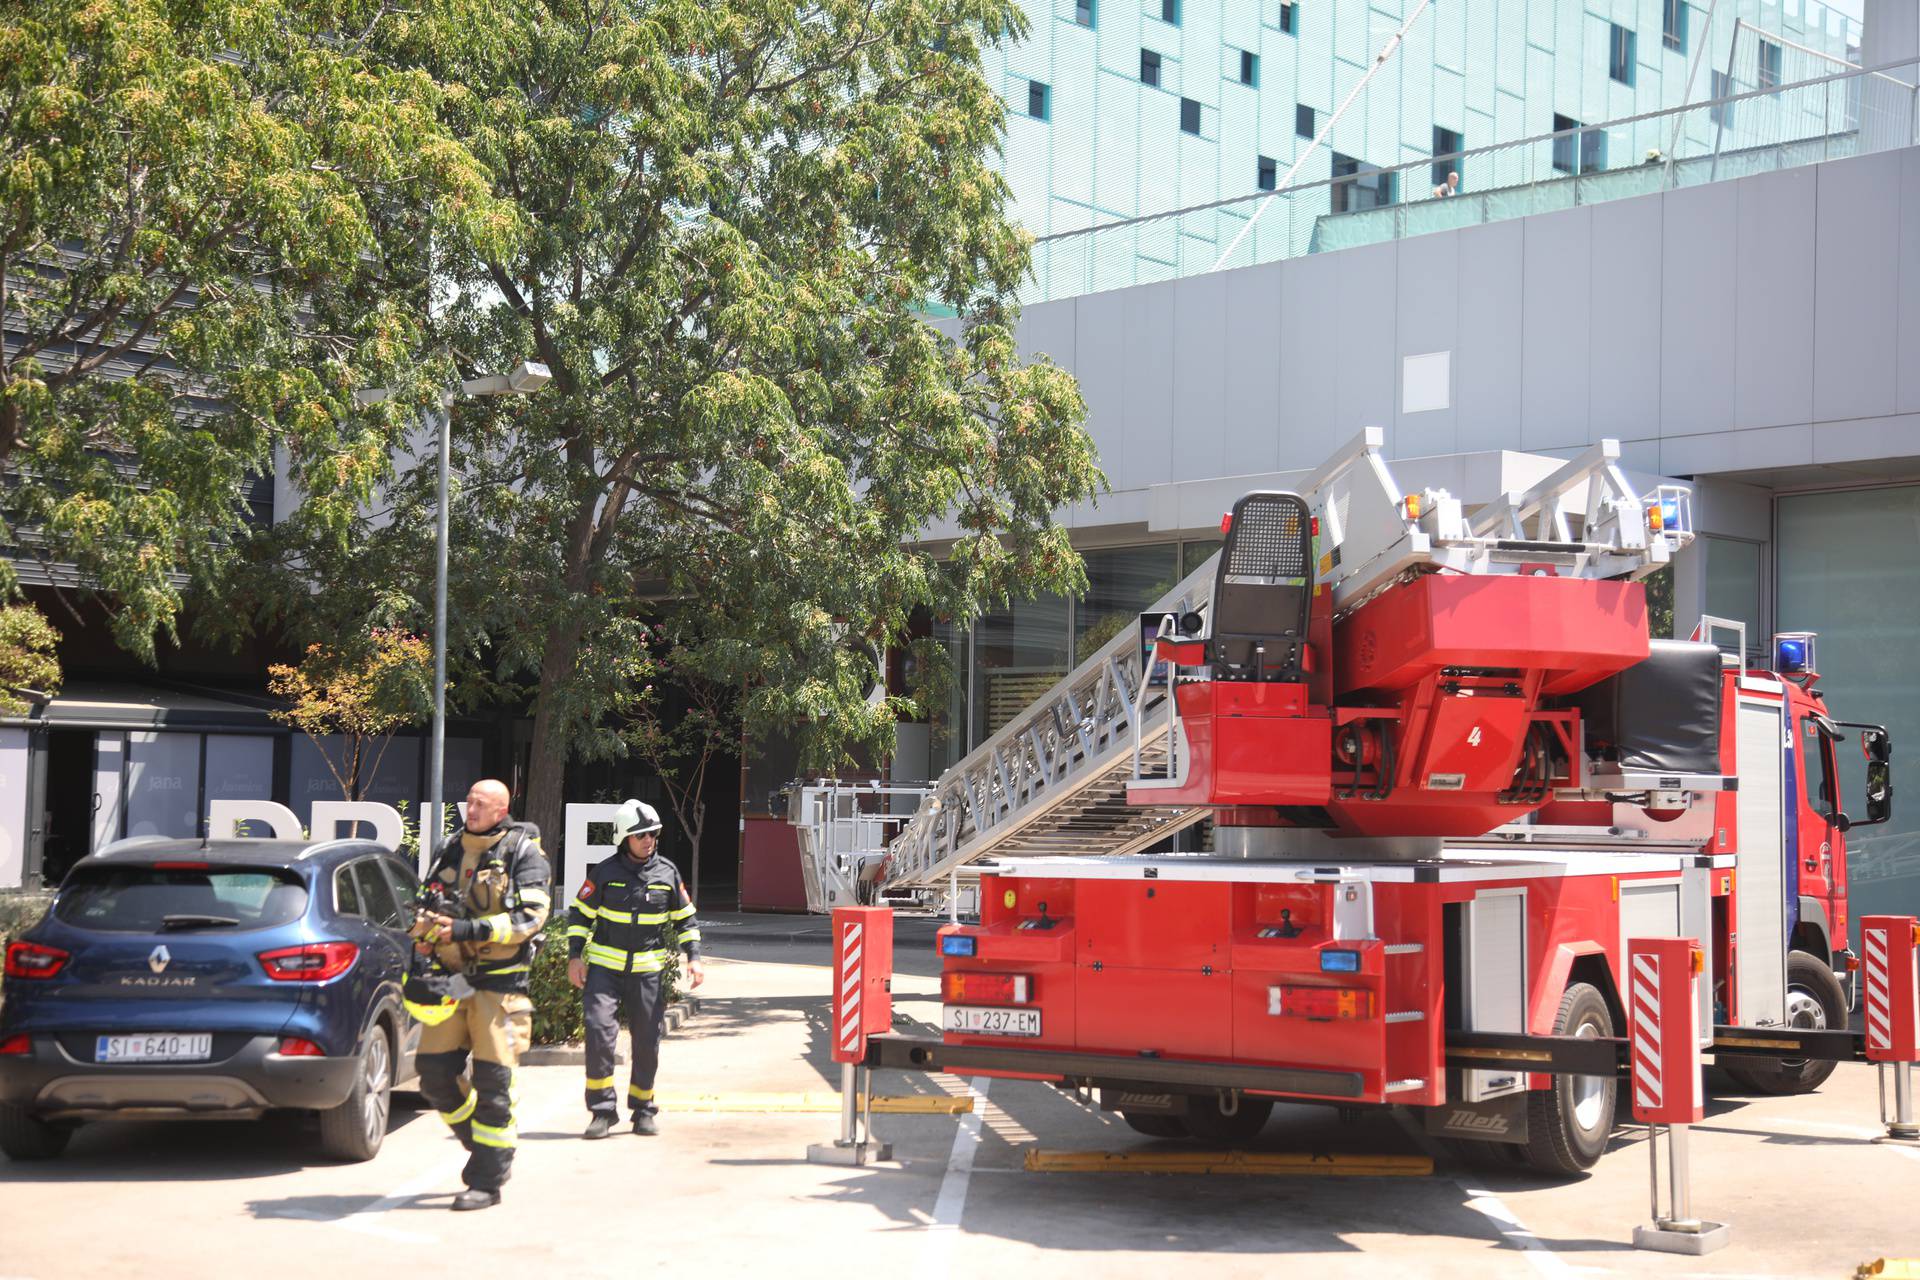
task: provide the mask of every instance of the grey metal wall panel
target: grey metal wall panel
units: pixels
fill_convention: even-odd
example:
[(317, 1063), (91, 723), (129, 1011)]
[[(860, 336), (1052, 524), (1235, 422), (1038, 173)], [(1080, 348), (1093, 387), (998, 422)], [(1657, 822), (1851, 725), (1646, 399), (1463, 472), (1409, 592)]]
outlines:
[(1023, 309), (1020, 323), (1016, 330), (1016, 345), (1022, 361), (1032, 361), (1043, 355), (1064, 368), (1072, 369), (1075, 364), (1075, 342), (1076, 303), (1071, 299), (1029, 306)]
[(1125, 418), (1127, 346), (1123, 310), (1113, 293), (1076, 300), (1075, 374), (1087, 409), (1086, 427), (1097, 450), (1100, 464), (1116, 487), (1121, 487), (1110, 478), (1125, 467)]
[(1662, 439), (1660, 471), (1670, 477), (1809, 465), (1813, 460), (1813, 428), (1806, 424), (1668, 438)]
[(1895, 411), (1896, 347), (1900, 190), (1904, 157), (1897, 151), (1842, 160), (1822, 166), (1818, 176), (1816, 262), (1814, 420), (1831, 420), (1889, 415)]
[(1911, 148), (1902, 153), (1902, 175), (1899, 212), (1901, 235), (1899, 254), (1899, 308), (1896, 363), (1898, 383), (1896, 391), (1898, 411), (1902, 413), (1920, 413), (1920, 148)]
[(1285, 264), (1274, 263), (1247, 270), (1221, 273), (1227, 284), (1226, 362), (1223, 430), (1226, 460), (1223, 475), (1246, 474), (1280, 467), (1281, 382), (1292, 370), (1282, 343), (1282, 298)]
[(1738, 204), (1736, 184), (1723, 183), (1672, 191), (1663, 196), (1663, 244), (1661, 412), (1662, 436), (1673, 437), (1728, 430), (1733, 425), (1736, 282), (1735, 228)]
[(1524, 223), (1516, 220), (1463, 229), (1458, 234), (1458, 343), (1454, 363), (1456, 446), (1461, 450), (1521, 448), (1521, 371), (1525, 354), (1523, 299)]
[(1122, 374), (1125, 397), (1124, 411), (1125, 467), (1108, 473), (1114, 489), (1143, 488), (1166, 478), (1174, 449), (1174, 299), (1177, 286), (1170, 282), (1124, 290), (1123, 307), (1126, 341), (1126, 359)]
[(1522, 370), (1522, 449), (1536, 450), (1573, 446), (1587, 441), (1589, 414), (1591, 289), (1591, 209), (1583, 207), (1533, 216), (1524, 222), (1523, 324), (1526, 336), (1526, 352)]
[(1335, 414), (1330, 435), (1323, 432), (1322, 439), (1330, 448), (1332, 440), (1345, 439), (1363, 427), (1375, 424), (1384, 429), (1387, 449), (1399, 453), (1394, 430), (1397, 402), (1396, 315), (1398, 244), (1386, 243), (1356, 249), (1340, 255), (1336, 326), (1339, 334)]
[(1285, 376), (1281, 379), (1278, 470), (1313, 466), (1325, 456), (1324, 442), (1334, 434), (1329, 425), (1335, 422), (1339, 351), (1346, 337), (1339, 330), (1335, 300), (1343, 281), (1338, 254), (1308, 256), (1285, 263), (1281, 303), (1281, 335)]
[(1173, 294), (1173, 401), (1172, 450), (1166, 477), (1176, 480), (1196, 479), (1225, 474), (1227, 425), (1225, 417), (1225, 397), (1228, 284), (1224, 273), (1214, 273), (1187, 280)]
[(1812, 416), (1815, 291), (1815, 256), (1805, 249), (1815, 243), (1817, 170), (1805, 167), (1755, 176), (1736, 183), (1738, 198), (1735, 262), (1737, 331), (1735, 357), (1734, 426), (1744, 428), (1809, 422)]
[(1592, 207), (1589, 436), (1645, 440), (1659, 435), (1662, 346), (1662, 217), (1658, 200), (1632, 199)]
[(1459, 234), (1444, 232), (1407, 239), (1399, 247), (1397, 280), (1396, 355), (1392, 371), (1396, 421), (1396, 451), (1403, 456), (1421, 456), (1456, 451), (1457, 398), (1450, 389), (1448, 407), (1409, 414), (1404, 413), (1403, 359), (1407, 356), (1447, 351), (1455, 386), (1458, 378), (1456, 349), (1459, 318)]

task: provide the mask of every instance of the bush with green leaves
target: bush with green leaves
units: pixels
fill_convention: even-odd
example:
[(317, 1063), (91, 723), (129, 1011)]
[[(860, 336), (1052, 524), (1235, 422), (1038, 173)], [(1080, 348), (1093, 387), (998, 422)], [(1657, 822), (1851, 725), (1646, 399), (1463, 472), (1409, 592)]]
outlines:
[[(567, 977), (568, 954), (564, 913), (557, 913), (544, 929), (542, 945), (532, 965), (529, 994), (533, 1002), (533, 1042), (538, 1045), (563, 1044), (582, 1040), (585, 1034), (584, 1015), (581, 992), (572, 987)], [(668, 967), (661, 975), (669, 1002), (681, 1000), (681, 956), (676, 939), (670, 930)]]

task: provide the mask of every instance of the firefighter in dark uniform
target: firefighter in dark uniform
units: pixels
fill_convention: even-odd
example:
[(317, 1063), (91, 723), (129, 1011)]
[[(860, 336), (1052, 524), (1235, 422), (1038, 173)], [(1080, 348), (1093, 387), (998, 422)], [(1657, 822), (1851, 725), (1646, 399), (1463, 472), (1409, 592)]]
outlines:
[(528, 992), (533, 945), (549, 915), (552, 876), (535, 827), (509, 818), (509, 791), (499, 780), (476, 782), (467, 797), (464, 827), (440, 848), (428, 873), (423, 899), (436, 889), (461, 907), (458, 917), (424, 908), (414, 926), (415, 938), (461, 983), (462, 999), (431, 1002), (422, 994), (408, 1000), (408, 1008), (425, 1024), (415, 1059), (423, 1096), (434, 1106), (470, 1154), (462, 1177), (467, 1189), (454, 1198), (454, 1210), (480, 1209), (499, 1203), (517, 1145), (512, 1093), (518, 1058), (531, 1044), (532, 1005)]
[(662, 976), (669, 959), (669, 929), (676, 930), (691, 988), (704, 982), (695, 907), (676, 866), (657, 852), (661, 820), (653, 807), (632, 799), (620, 806), (613, 826), (621, 851), (590, 868), (569, 909), (569, 981), (583, 989), (586, 1030), (586, 1102), (592, 1116), (585, 1137), (605, 1138), (619, 1117), (615, 1079), (615, 1046), (623, 1006), (631, 1038), (631, 1073), (627, 1092), (635, 1134), (652, 1135), (658, 1133), (654, 1090), (666, 1009)]

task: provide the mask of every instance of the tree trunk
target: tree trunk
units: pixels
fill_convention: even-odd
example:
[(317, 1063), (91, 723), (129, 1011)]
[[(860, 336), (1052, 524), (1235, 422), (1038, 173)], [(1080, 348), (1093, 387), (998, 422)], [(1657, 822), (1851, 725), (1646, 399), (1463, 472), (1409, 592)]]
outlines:
[(529, 773), (526, 788), (524, 816), (538, 826), (556, 875), (561, 874), (562, 844), (564, 837), (564, 783), (568, 752), (564, 727), (559, 722), (555, 706), (558, 688), (570, 677), (576, 659), (580, 637), (577, 629), (557, 625), (549, 629), (535, 702)]

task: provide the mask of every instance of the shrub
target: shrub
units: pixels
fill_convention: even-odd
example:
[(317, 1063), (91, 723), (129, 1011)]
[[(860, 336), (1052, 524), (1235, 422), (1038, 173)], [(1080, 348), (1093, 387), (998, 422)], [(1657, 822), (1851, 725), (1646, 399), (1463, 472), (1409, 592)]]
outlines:
[[(567, 978), (568, 953), (564, 913), (558, 913), (547, 925), (543, 933), (544, 941), (531, 967), (529, 993), (533, 1006), (533, 1042), (539, 1045), (562, 1044), (583, 1039), (585, 1031), (581, 992), (572, 987)], [(669, 930), (669, 961), (662, 977), (669, 1002), (681, 999), (681, 952)]]

